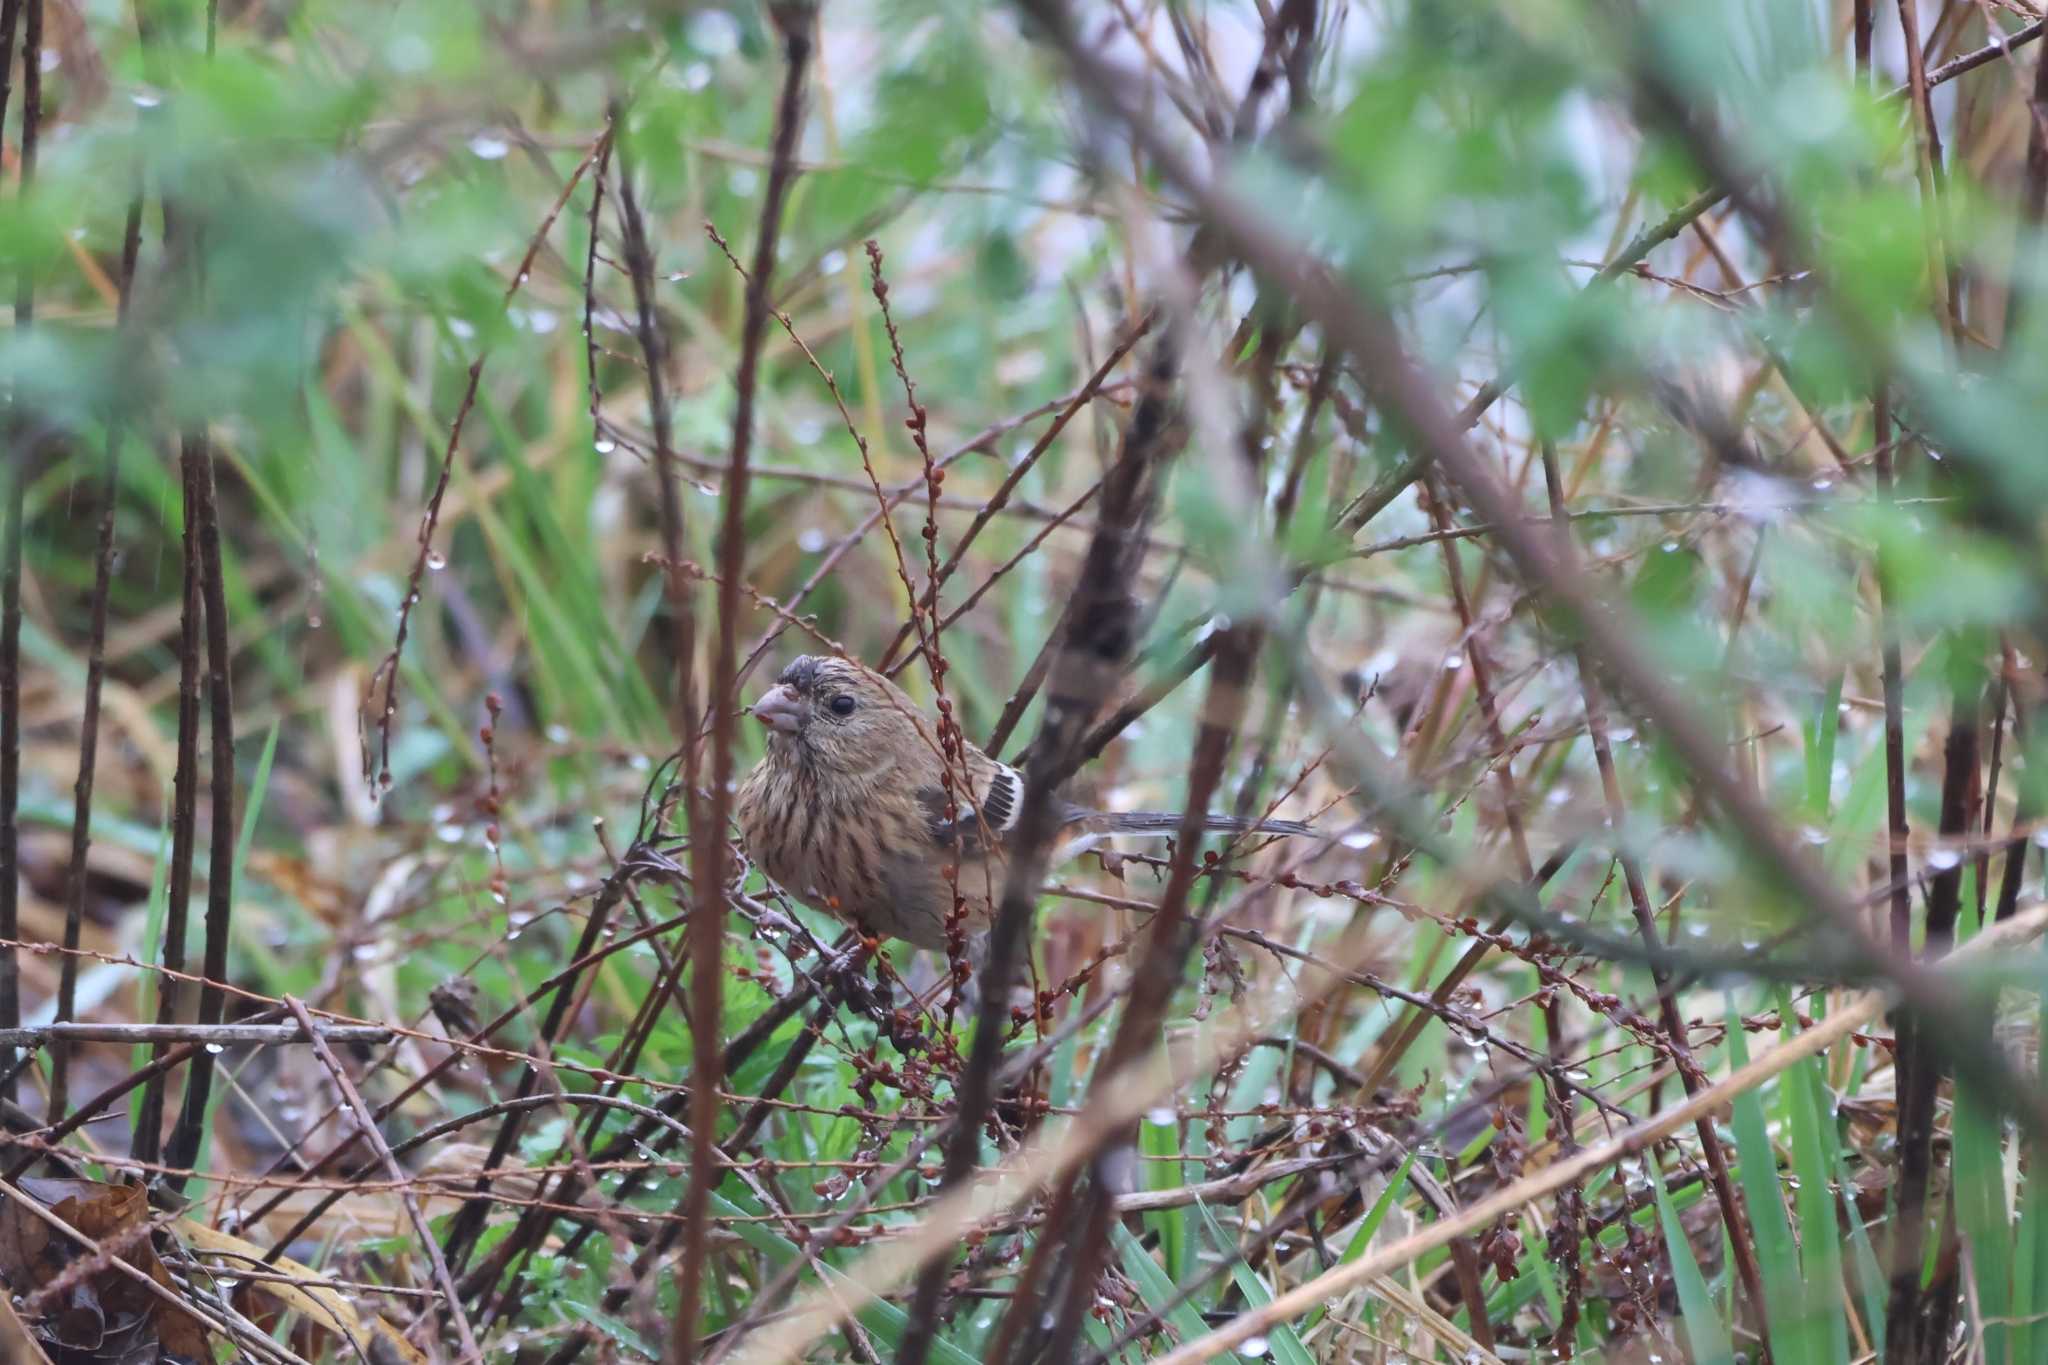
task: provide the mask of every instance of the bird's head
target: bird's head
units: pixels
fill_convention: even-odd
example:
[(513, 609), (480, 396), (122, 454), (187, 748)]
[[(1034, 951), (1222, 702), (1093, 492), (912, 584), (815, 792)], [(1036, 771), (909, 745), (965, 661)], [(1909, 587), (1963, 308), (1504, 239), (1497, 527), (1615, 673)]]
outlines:
[(887, 679), (839, 658), (806, 655), (789, 662), (774, 684), (749, 709), (768, 730), (769, 754), (852, 772), (870, 772), (907, 753), (919, 753), (931, 745), (922, 734), (919, 710), (908, 696)]

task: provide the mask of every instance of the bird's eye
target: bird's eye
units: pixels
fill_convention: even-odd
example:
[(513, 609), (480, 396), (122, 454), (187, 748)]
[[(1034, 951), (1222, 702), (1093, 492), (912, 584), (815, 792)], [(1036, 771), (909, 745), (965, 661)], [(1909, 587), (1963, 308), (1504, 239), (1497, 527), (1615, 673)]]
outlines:
[(856, 708), (855, 698), (849, 694), (840, 694), (833, 697), (828, 704), (830, 709), (834, 714), (842, 717), (850, 715)]

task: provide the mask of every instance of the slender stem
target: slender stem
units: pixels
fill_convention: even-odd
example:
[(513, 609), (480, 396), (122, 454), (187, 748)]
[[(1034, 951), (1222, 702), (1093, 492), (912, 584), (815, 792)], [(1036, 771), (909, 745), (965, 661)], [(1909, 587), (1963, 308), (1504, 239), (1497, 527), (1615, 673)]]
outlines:
[[(0, 479), (4, 510), (0, 510), (0, 937), (11, 941), (19, 937), (19, 803), (21, 740), (21, 598), (25, 488), (42, 434), (18, 406), (24, 396), (9, 391), (4, 461)], [(32, 187), (40, 108), (40, 52), (42, 0), (29, 0), (24, 43), (24, 116), (20, 192), (25, 198)], [(0, 7), (0, 128), (4, 126), (22, 0), (6, 0)], [(19, 964), (15, 948), (0, 949), (0, 1026), (14, 1026), (20, 1021)], [(15, 309), (16, 328), (26, 328), (33, 315), (33, 279), (26, 269), (18, 276)], [(0, 1101), (12, 1101), (15, 1091), (15, 1059), (11, 1049), (0, 1052)], [(25, 52), (31, 39), (35, 45), (32, 53)]]
[[(167, 1025), (175, 1020), (185, 984), (177, 978), (185, 972), (187, 935), (196, 835), (199, 698), (200, 569), (196, 527), (196, 494), (191, 485), (192, 465), (181, 462), (184, 512), (182, 602), (178, 648), (177, 757), (173, 780), (170, 860), (160, 961), (167, 972), (159, 984), (157, 1022)], [(154, 1163), (162, 1153), (165, 1076), (156, 1070), (145, 1087), (137, 1111), (131, 1152), (137, 1160)], [(163, 1044), (152, 1048), (152, 1063), (163, 1058)]]
[[(96, 544), (78, 765), (74, 788), (74, 804), (64, 932), (55, 1020), (60, 1023), (75, 1017), (79, 959), (76, 952), (82, 940), (101, 703), (106, 666), (106, 644), (119, 493), (120, 455), (125, 436), (119, 414), (108, 424), (100, 522)], [(126, 322), (140, 246), (142, 198), (139, 192), (130, 201), (124, 230), (117, 308), (117, 326)], [(51, 1052), (48, 1117), (53, 1122), (64, 1118), (68, 1101), (70, 1045), (60, 1042)]]
[[(160, 1043), (198, 1043), (223, 1047), (262, 1046), (310, 1042), (311, 1038), (301, 1025), (229, 1024), (118, 1024), (61, 1022), (44, 1025), (0, 1030), (0, 1043), (10, 1047), (32, 1047), (61, 1042)], [(394, 1036), (392, 1028), (374, 1025), (319, 1024), (316, 1031), (327, 1040), (355, 1045), (389, 1042)]]
[(710, 797), (690, 822), (694, 898), (688, 931), (691, 978), (692, 1092), (690, 1114), (692, 1161), (682, 1209), (685, 1227), (676, 1312), (666, 1358), (675, 1365), (688, 1365), (697, 1358), (696, 1326), (708, 1273), (710, 1195), (722, 1176), (715, 1143), (720, 1107), (715, 1082), (720, 1075), (728, 846), (726, 833), (735, 765), (733, 723), (739, 665), (737, 634), (746, 543), (747, 493), (761, 350), (772, 308), (770, 290), (786, 202), (795, 176), (795, 160), (814, 36), (811, 6), (786, 0), (769, 7), (782, 41), (785, 69), (752, 268), (747, 283), (735, 387), (736, 397), (718, 547), (717, 638), (709, 696), (712, 707)]
[[(21, 589), (24, 486), (27, 478), (26, 460), (18, 445), (23, 431), (18, 418), (10, 417), (11, 439), (6, 471), (0, 471), (5, 508), (0, 514), (0, 936), (11, 942), (0, 952), (0, 1028), (13, 1027), (20, 1021), (18, 957), (11, 941), (18, 938), (19, 837), (18, 816), (21, 732)], [(12, 1101), (14, 1090), (14, 1052), (0, 1048), (0, 1069), (7, 1079), (0, 1081), (0, 1101)]]
[[(198, 1021), (203, 1027), (221, 1022), (225, 1005), (235, 852), (233, 714), (230, 652), (212, 446), (203, 431), (187, 434), (181, 459), (189, 464), (205, 625), (211, 754), (209, 763), (210, 813), (207, 907)], [(167, 1162), (174, 1167), (191, 1167), (203, 1143), (215, 1054), (203, 1049), (194, 1059), (187, 1078), (183, 1112), (167, 1151)], [(183, 1187), (184, 1177), (173, 1176), (166, 1182), (174, 1191)]]
[[(672, 434), (667, 337), (661, 325), (655, 291), (654, 257), (634, 183), (633, 169), (624, 144), (617, 148), (619, 171), (616, 199), (622, 234), (621, 248), (633, 289), (637, 337), (646, 374), (650, 428), (654, 437), (653, 461), (659, 492), (665, 602), (669, 610), (676, 681), (675, 722), (685, 756), (686, 788), (694, 787), (695, 738), (693, 725), (696, 714), (694, 675), (697, 627), (692, 592), (684, 571), (686, 533)], [(610, 116), (614, 130), (621, 115), (616, 106)]]

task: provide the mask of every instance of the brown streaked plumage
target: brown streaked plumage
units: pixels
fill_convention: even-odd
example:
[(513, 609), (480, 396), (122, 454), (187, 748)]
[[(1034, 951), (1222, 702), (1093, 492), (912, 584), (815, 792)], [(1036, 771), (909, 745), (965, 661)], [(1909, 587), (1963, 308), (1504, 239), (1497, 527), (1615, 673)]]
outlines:
[[(965, 790), (949, 804), (937, 728), (902, 690), (878, 674), (837, 658), (805, 655), (792, 661), (751, 710), (770, 730), (766, 755), (741, 785), (736, 810), (744, 848), (758, 867), (796, 899), (871, 931), (925, 948), (944, 949), (946, 915), (954, 903), (949, 874), (954, 867), (970, 934), (986, 928), (1004, 877), (1006, 836), (1015, 828), (1024, 801), (1024, 775), (968, 744), (965, 748)], [(1105, 813), (1061, 802), (1063, 837), (1053, 861), (1074, 856), (1106, 834), (1172, 834), (1182, 816), (1165, 812)], [(1306, 835), (1314, 831), (1295, 821), (1250, 821), (1209, 814), (1203, 827), (1217, 831)]]

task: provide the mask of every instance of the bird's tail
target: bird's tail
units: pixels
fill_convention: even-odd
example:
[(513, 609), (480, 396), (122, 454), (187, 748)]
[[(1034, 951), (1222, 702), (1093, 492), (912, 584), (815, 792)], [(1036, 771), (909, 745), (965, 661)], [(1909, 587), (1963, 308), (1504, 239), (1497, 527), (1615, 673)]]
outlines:
[[(1071, 822), (1100, 833), (1171, 835), (1181, 828), (1184, 816), (1178, 812), (1089, 812), (1076, 812)], [(1201, 817), (1204, 832), (1253, 833), (1293, 836), (1313, 836), (1316, 832), (1312, 826), (1299, 821), (1276, 819), (1257, 820), (1211, 813)]]

